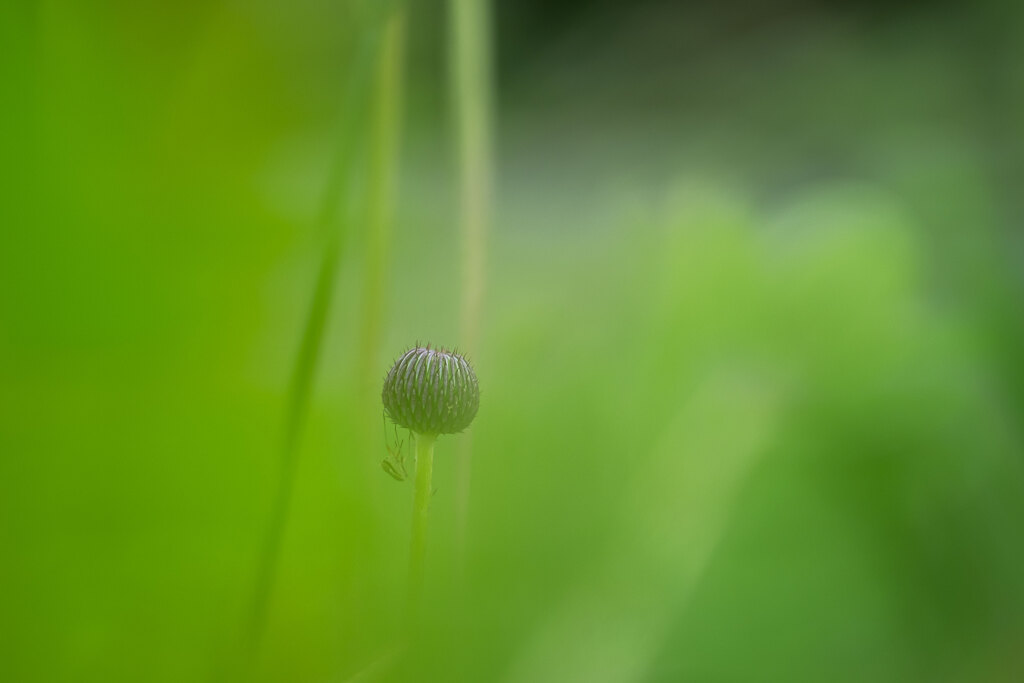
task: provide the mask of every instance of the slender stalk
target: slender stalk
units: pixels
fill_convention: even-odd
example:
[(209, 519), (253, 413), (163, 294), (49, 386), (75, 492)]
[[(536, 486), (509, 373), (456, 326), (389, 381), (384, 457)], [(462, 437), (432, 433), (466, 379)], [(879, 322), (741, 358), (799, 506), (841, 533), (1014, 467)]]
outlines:
[(416, 438), (416, 460), (415, 493), (413, 510), (409, 573), (408, 608), (410, 627), (417, 621), (420, 598), (422, 590), (429, 504), (432, 493), (431, 485), (433, 464), (433, 453), (436, 435), (418, 434)]
[[(490, 10), (488, 0), (449, 0), (450, 57), (452, 93), (457, 133), (461, 250), (461, 269), (460, 337), (462, 348), (474, 358), (479, 352), (480, 317), (485, 285), (486, 237), (490, 220), (493, 182)], [(468, 518), (471, 472), (471, 440), (467, 437), (460, 440), (457, 457), (456, 525), (456, 548), (459, 568), (464, 565), (465, 541)]]
[(398, 146), (401, 121), (401, 90), (405, 16), (407, 10), (399, 6), (390, 12), (384, 28), (377, 67), (373, 125), (370, 142), (366, 259), (365, 265), (359, 359), (361, 396), (365, 399), (376, 393), (377, 357), (385, 308), (385, 298), (392, 237), (393, 209), (397, 193)]
[(276, 492), (257, 571), (257, 577), (249, 621), (249, 630), (246, 643), (248, 666), (252, 665), (265, 629), (268, 601), (273, 590), (283, 534), (290, 508), (297, 457), (297, 445), (308, 408), (313, 378), (319, 355), (337, 268), (338, 255), (337, 240), (333, 238), (324, 254), (290, 385), (284, 433), (280, 453)]
[(268, 603), (274, 588), (282, 540), (290, 510), (299, 441), (304, 426), (337, 275), (338, 265), (347, 245), (348, 228), (342, 207), (347, 205), (354, 168), (353, 153), (358, 131), (365, 117), (371, 68), (381, 33), (375, 24), (361, 35), (354, 46), (352, 73), (343, 92), (337, 140), (317, 219), (317, 229), (325, 242), (316, 282), (289, 382), (282, 438), (279, 452), (277, 486), (257, 568), (257, 574), (244, 645), (247, 669), (252, 667), (266, 627)]

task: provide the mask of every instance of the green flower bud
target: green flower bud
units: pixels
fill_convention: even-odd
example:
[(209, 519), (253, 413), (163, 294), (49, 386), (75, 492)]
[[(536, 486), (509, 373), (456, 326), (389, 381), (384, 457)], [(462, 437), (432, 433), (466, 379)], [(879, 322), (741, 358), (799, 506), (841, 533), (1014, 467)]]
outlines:
[(469, 362), (460, 354), (440, 348), (434, 349), (428, 346), (411, 348), (399, 358), (386, 376), (382, 393), (383, 404), (388, 415), (393, 422), (416, 433), (433, 435), (457, 433), (467, 428), (473, 420), (479, 407), (479, 388), (477, 378)]

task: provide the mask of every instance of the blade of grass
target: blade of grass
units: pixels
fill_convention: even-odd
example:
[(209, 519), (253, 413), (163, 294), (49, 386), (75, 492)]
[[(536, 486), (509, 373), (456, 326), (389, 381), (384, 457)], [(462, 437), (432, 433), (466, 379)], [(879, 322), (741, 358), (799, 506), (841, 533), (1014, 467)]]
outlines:
[(257, 569), (257, 575), (244, 646), (247, 669), (253, 667), (266, 627), (268, 604), (274, 588), (282, 541), (291, 504), (299, 441), (305, 422), (337, 274), (338, 264), (347, 245), (349, 230), (341, 208), (347, 206), (354, 170), (354, 149), (369, 100), (370, 75), (380, 40), (377, 16), (384, 15), (383, 10), (377, 15), (370, 15), (368, 30), (357, 31), (350, 77), (344, 90), (337, 141), (317, 220), (318, 231), (326, 238), (316, 282), (289, 384), (281, 445), (279, 451), (277, 487)]
[[(480, 318), (484, 295), (486, 268), (486, 237), (490, 220), (493, 186), (492, 117), (490, 11), (488, 0), (449, 0), (451, 84), (457, 134), (461, 251), (460, 338), (463, 350), (473, 359), (479, 353)], [(464, 568), (471, 478), (471, 438), (467, 435), (460, 439), (457, 455), (456, 530), (457, 568)]]
[(401, 110), (401, 94), (405, 23), (405, 9), (400, 4), (389, 14), (384, 27), (377, 65), (369, 156), (369, 203), (367, 211), (367, 238), (359, 354), (360, 394), (366, 406), (377, 406), (372, 412), (380, 409), (378, 403), (370, 400), (377, 392), (376, 382), (378, 378), (377, 353), (380, 346), (381, 330), (385, 312), (385, 302), (392, 237), (393, 210), (397, 194), (397, 175)]

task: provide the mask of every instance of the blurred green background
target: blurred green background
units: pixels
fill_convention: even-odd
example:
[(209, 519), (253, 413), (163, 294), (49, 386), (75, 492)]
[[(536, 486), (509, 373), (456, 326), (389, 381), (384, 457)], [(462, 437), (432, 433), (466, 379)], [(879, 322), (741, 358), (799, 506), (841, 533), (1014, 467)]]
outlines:
[[(0, 250), (0, 679), (7, 681), (519, 681), (1024, 681), (1024, 6), (1010, 2), (869, 3), (797, 0), (692, 7), (673, 2), (498, 2), (493, 11), (496, 187), (476, 364), (483, 402), (470, 434), (438, 440), (423, 625), (408, 649), (400, 644), (413, 486), (386, 477), (378, 382), (395, 356), (416, 340), (459, 345), (460, 239), (446, 3), (407, 3), (393, 235), (379, 242), (370, 233), (375, 41), (381, 22), (372, 2), (72, 2), (6, 3), (0, 13), (3, 162)], [(323, 254), (335, 229), (344, 237), (308, 406), (295, 452), (295, 477), (263, 634), (254, 655), (245, 646), (260, 558), (280, 480), (291, 380)], [(458, 535), (456, 450), (472, 436), (473, 475), (464, 548)], [(318, 219), (333, 163), (349, 178), (332, 222)]]

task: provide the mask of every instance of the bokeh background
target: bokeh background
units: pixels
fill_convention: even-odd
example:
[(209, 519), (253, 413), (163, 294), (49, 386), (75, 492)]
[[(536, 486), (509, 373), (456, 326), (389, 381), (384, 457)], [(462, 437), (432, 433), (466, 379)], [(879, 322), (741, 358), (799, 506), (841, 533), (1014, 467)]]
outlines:
[[(459, 345), (460, 253), (457, 129), (450, 86), (449, 6), (437, 0), (407, 3), (395, 132), (398, 183), (381, 219), (372, 186), (374, 126), (388, 125), (374, 104), (380, 28), (394, 10), (371, 2), (77, 2), (54, 0), (0, 8), (3, 161), (0, 246), (0, 679), (7, 681), (853, 681), (1024, 681), (1024, 5), (1012, 2), (871, 2), (796, 0), (727, 3), (498, 1), (491, 9), (494, 197), (475, 361), (484, 397), (471, 433), (438, 441), (423, 621), (409, 645), (401, 637), (412, 486), (387, 477), (378, 384), (395, 355), (417, 340)], [(325, 248), (339, 253), (305, 414), (292, 450), (294, 478), (258, 646), (251, 643), (252, 600), (283, 469), (281, 443), (296, 401), (294, 377)], [(465, 535), (460, 532), (456, 454), (471, 437), (473, 460)], [(345, 192), (330, 194), (331, 168), (344, 169)]]

